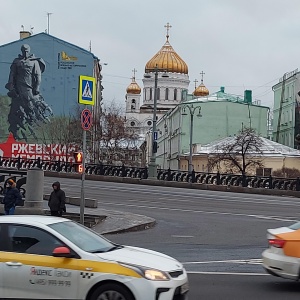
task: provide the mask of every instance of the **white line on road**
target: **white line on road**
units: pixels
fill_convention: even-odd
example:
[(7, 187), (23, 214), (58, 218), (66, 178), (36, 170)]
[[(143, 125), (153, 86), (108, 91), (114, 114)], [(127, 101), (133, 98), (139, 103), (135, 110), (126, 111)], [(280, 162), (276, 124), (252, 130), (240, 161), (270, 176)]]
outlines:
[(260, 264), (262, 263), (262, 259), (246, 259), (242, 260), (226, 260), (212, 261), (208, 261), (190, 262), (183, 262), (182, 264), (186, 265), (199, 264), (206, 264), (223, 263), (229, 263), (246, 264)]
[(177, 238), (194, 238), (194, 236), (182, 235), (172, 235), (172, 237)]
[(237, 273), (231, 272), (209, 272), (193, 271), (189, 271), (186, 273), (191, 274), (196, 274), (213, 275), (230, 275), (247, 276), (269, 276), (269, 274), (265, 273), (241, 273), (235, 272)]
[(159, 210), (178, 211), (183, 212), (200, 213), (207, 214), (224, 215), (235, 216), (250, 217), (259, 219), (274, 220), (286, 222), (294, 222), (297, 220), (293, 219), (289, 219), (281, 217), (277, 217), (261, 215), (247, 214), (238, 213), (220, 212), (212, 211), (192, 210), (187, 209), (171, 208), (165, 207), (149, 206), (143, 205), (129, 204), (106, 202), (101, 201), (100, 203), (106, 205), (119, 206), (132, 207), (143, 208)]

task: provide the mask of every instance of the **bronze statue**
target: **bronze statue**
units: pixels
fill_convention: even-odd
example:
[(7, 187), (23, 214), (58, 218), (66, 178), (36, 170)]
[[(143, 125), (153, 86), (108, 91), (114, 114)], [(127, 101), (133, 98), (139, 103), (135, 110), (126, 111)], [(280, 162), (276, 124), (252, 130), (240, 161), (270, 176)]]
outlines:
[[(9, 130), (14, 136), (16, 140), (25, 139), (27, 142), (27, 130), (29, 134), (36, 138), (33, 128), (36, 125), (41, 121), (45, 123), (50, 121), (48, 116), (52, 115), (52, 110), (46, 103), (40, 92), (40, 87), (42, 74), (45, 70), (46, 66), (42, 58), (38, 58), (30, 53), (30, 45), (24, 44), (21, 48), (22, 54), (15, 58), (11, 65), (8, 83), (4, 86), (10, 91), (7, 94), (11, 99), (10, 111), (8, 116)], [(18, 136), (21, 132), (22, 137)]]

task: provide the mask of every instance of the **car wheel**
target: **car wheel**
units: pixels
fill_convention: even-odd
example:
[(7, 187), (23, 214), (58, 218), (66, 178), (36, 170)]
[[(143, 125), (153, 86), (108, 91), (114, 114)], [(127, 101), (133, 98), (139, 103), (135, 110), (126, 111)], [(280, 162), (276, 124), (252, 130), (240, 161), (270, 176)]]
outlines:
[(134, 298), (129, 291), (125, 288), (119, 285), (115, 284), (105, 284), (103, 285), (98, 287), (92, 294), (90, 300), (134, 300)]

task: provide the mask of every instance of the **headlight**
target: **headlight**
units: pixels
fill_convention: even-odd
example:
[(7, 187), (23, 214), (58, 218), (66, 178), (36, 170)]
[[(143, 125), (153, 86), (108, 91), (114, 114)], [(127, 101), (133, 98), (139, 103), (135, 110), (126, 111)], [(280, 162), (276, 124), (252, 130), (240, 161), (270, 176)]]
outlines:
[(163, 271), (155, 269), (153, 269), (141, 266), (128, 264), (127, 263), (119, 262), (122, 265), (135, 271), (139, 274), (143, 276), (145, 278), (149, 280), (158, 281), (169, 281), (170, 279), (167, 273)]
[(158, 270), (152, 269), (146, 269), (145, 271), (144, 269), (144, 274), (145, 278), (150, 279), (148, 280), (153, 280), (157, 281), (161, 280), (165, 281), (170, 279), (169, 278), (168, 275), (164, 272)]

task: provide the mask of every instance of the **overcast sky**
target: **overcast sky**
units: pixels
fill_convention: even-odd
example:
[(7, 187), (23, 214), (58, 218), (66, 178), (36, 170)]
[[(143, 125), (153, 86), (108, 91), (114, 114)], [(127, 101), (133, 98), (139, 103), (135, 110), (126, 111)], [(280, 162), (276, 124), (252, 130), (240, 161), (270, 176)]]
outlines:
[(298, 68), (300, 55), (300, 0), (294, 0), (176, 0), (83, 0), (52, 0), (48, 1), (34, 0), (1, 0), (0, 35), (0, 45), (19, 39), (19, 30), (32, 30), (34, 34), (44, 32), (48, 26), (47, 13), (51, 13), (50, 18), (50, 34), (88, 50), (91, 41), (92, 51), (103, 63), (107, 63), (103, 68), (104, 101), (116, 101), (125, 105), (126, 88), (130, 84), (133, 69), (137, 69), (136, 78), (141, 88), (145, 65), (165, 42), (166, 31), (164, 27), (168, 21), (171, 26), (169, 40), (174, 49), (188, 65), (190, 82), (189, 93), (193, 92), (195, 79), (201, 80), (200, 72), (205, 71), (204, 83), (211, 93), (218, 91), (220, 86), (225, 86), (225, 92), (242, 95), (245, 89), (252, 89), (254, 99), (260, 99), (263, 105), (272, 106), (273, 98), (272, 87), (284, 73)]

